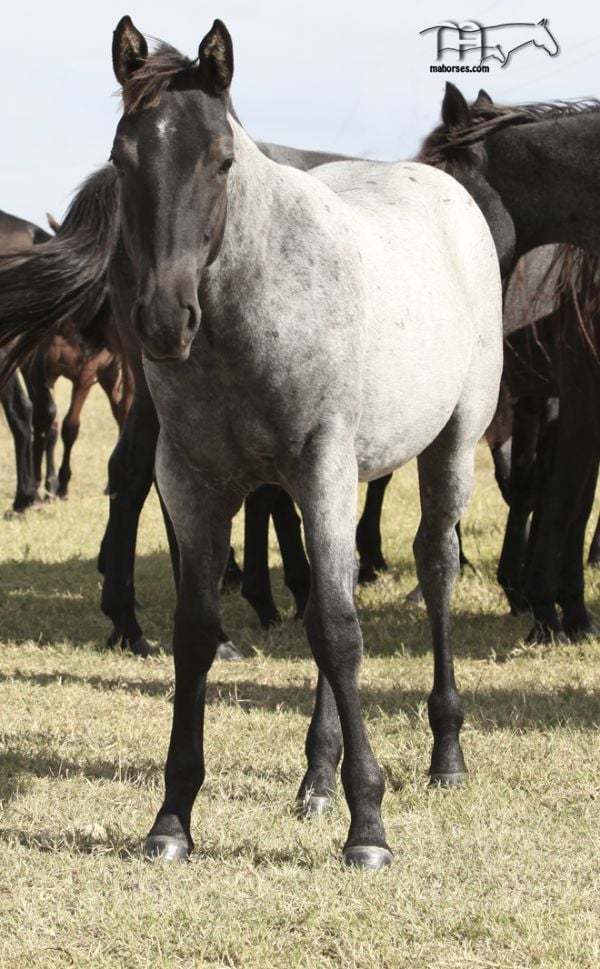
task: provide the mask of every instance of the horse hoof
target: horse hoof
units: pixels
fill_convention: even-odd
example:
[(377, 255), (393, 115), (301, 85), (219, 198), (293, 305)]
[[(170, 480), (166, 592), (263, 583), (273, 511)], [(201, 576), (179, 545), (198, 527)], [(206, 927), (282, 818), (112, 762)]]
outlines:
[(149, 835), (146, 839), (143, 848), (143, 855), (146, 859), (167, 861), (169, 862), (176, 861), (185, 861), (189, 856), (189, 849), (187, 841), (166, 835)]
[(216, 653), (216, 658), (223, 661), (232, 662), (240, 662), (245, 660), (245, 657), (231, 641), (219, 643)]
[(412, 591), (408, 593), (405, 599), (405, 603), (415, 604), (419, 605), (424, 603), (424, 597), (419, 583), (417, 585)]
[(298, 818), (302, 819), (326, 815), (333, 809), (333, 799), (328, 796), (309, 795), (308, 797), (302, 798), (298, 798), (296, 802), (296, 814)]
[(528, 645), (570, 645), (570, 639), (562, 629), (558, 630), (547, 628), (537, 622), (533, 627), (525, 640)]
[(139, 639), (129, 645), (130, 651), (135, 655), (143, 658), (147, 658), (153, 653), (152, 649), (144, 637), (141, 635)]
[(122, 639), (122, 633), (115, 627), (110, 635), (108, 636), (105, 644), (107, 648), (112, 649), (116, 647), (121, 643)]
[(455, 772), (431, 772), (429, 776), (429, 786), (433, 788), (453, 788), (462, 786), (468, 777), (467, 771), (457, 771)]
[(600, 627), (594, 623), (591, 623), (584, 628), (569, 630), (571, 629), (564, 629), (569, 641), (576, 643), (585, 642), (587, 639), (600, 637)]
[(343, 859), (346, 866), (359, 868), (363, 870), (375, 872), (392, 864), (393, 857), (391, 852), (387, 849), (379, 846), (353, 846), (345, 848), (343, 852)]

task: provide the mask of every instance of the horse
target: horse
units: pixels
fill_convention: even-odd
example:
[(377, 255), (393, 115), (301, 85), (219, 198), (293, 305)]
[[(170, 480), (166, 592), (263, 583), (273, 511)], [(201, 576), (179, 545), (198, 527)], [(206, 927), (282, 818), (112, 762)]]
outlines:
[[(180, 569), (174, 630), (175, 688), (173, 727), (165, 771), (165, 798), (144, 846), (146, 855), (183, 858), (191, 851), (190, 810), (204, 778), (202, 734), (206, 677), (219, 642), (218, 582), (227, 562), (231, 519), (246, 495), (262, 482), (282, 483), (301, 509), (311, 566), (311, 587), (304, 620), (319, 672), (316, 706), (306, 742), (308, 767), (298, 794), (301, 806), (330, 801), (343, 745), (342, 779), (352, 821), (342, 856), (347, 864), (376, 870), (392, 862), (381, 815), (384, 784), (366, 733), (357, 687), (362, 641), (354, 603), (354, 517), (358, 480), (377, 477), (418, 455), (422, 514), (414, 546), (434, 642), (434, 684), (428, 701), (433, 740), (430, 782), (457, 784), (467, 773), (459, 738), (463, 714), (454, 674), (449, 628), (449, 600), (458, 569), (455, 527), (470, 497), (475, 446), (494, 412), (501, 371), (501, 289), (496, 250), (485, 220), (467, 192), (443, 172), (413, 163), (335, 162), (307, 174), (268, 160), (228, 111), (234, 52), (228, 31), (218, 19), (201, 42), (196, 62), (163, 45), (150, 55), (144, 37), (125, 16), (113, 36), (113, 64), (125, 104), (111, 152), (112, 167), (97, 174), (74, 202), (76, 215), (93, 218), (94, 240), (78, 281), (57, 271), (54, 297), (55, 315), (75, 296), (94, 301), (108, 276), (113, 309), (142, 342), (144, 371), (161, 421), (155, 475), (176, 535)], [(47, 322), (37, 319), (32, 303), (28, 322), (9, 323), (6, 310), (27, 279), (47, 279), (51, 266), (68, 265), (79, 248), (57, 238), (26, 265), (4, 266), (0, 288), (0, 342), (21, 337), (8, 360), (9, 367)]]
[[(543, 249), (522, 260), (510, 283), (505, 303), (505, 324), (531, 316), (540, 317), (534, 328), (518, 329), (506, 340), (505, 375), (512, 392), (523, 399), (522, 433), (533, 445), (522, 449), (520, 462), (515, 462), (511, 485), (511, 509), (497, 575), (515, 612), (532, 606), (536, 622), (530, 634), (530, 641), (554, 639), (566, 641), (600, 633), (582, 604), (584, 600), (584, 535), (594, 499), (600, 454), (600, 354), (600, 261), (598, 257), (566, 245)], [(549, 590), (564, 613), (561, 624), (556, 626), (553, 613), (543, 616), (544, 602), (537, 599), (539, 586), (547, 593), (548, 575), (556, 580)], [(550, 396), (558, 398), (558, 414), (551, 422), (538, 418)], [(529, 510), (533, 510), (531, 535), (525, 543), (525, 526)], [(546, 561), (548, 539), (557, 555), (549, 567)], [(528, 473), (528, 451), (539, 454)], [(533, 270), (527, 270), (527, 260), (534, 262)]]
[[(150, 649), (137, 616), (134, 580), (135, 546), (139, 516), (152, 484), (158, 428), (155, 407), (146, 385), (139, 345), (127, 335), (124, 342), (130, 367), (135, 375), (134, 405), (129, 411), (121, 437), (109, 461), (109, 491), (111, 496), (107, 526), (101, 545), (98, 567), (104, 578), (101, 597), (101, 610), (111, 620), (113, 628), (107, 640), (109, 647), (119, 643), (137, 655), (147, 656)], [(281, 551), (285, 583), (293, 596), (296, 617), (302, 617), (309, 593), (310, 574), (301, 536), (300, 521), (291, 499), (280, 485), (269, 484), (259, 487), (245, 501), (244, 562), (243, 572), (238, 568), (232, 549), (222, 585), (227, 590), (240, 586), (244, 597), (255, 611), (263, 628), (268, 629), (282, 618), (272, 596), (268, 564), (268, 524), (272, 517)], [(345, 159), (342, 155), (259, 142), (260, 150), (273, 161), (306, 171), (327, 163)], [(86, 340), (97, 346), (101, 346), (103, 338), (101, 315), (97, 324), (85, 327)], [(219, 647), (219, 658), (239, 660), (244, 657), (227, 639)], [(170, 546), (174, 546), (169, 521), (165, 519)], [(177, 570), (177, 554), (173, 549), (172, 560)]]
[[(42, 479), (42, 460), (46, 457), (45, 492), (48, 497), (67, 498), (69, 482), (71, 478), (71, 453), (79, 432), (81, 412), (92, 387), (98, 382), (106, 395), (117, 425), (121, 429), (130, 406), (133, 391), (129, 370), (123, 358), (116, 330), (109, 325), (104, 330), (104, 345), (93, 352), (88, 352), (80, 343), (73, 320), (67, 320), (52, 334), (40, 342), (22, 368), (23, 375), (33, 407), (33, 458), (36, 489), (40, 487)], [(72, 383), (71, 401), (61, 426), (63, 457), (57, 474), (55, 469), (54, 454), (57, 437), (56, 407), (53, 390), (56, 381), (61, 375)]]
[[(32, 428), (33, 406), (17, 375), (13, 374), (3, 387), (0, 398), (15, 445), (17, 484), (16, 494), (13, 503), (13, 512), (20, 514), (36, 502), (37, 494), (33, 463)], [(28, 249), (37, 243), (48, 240), (51, 236), (39, 226), (0, 210), (0, 253), (12, 253)]]
[[(450, 172), (471, 194), (485, 214), (497, 247), (503, 279), (508, 280), (522, 256), (534, 249), (562, 241), (600, 253), (600, 198), (597, 190), (600, 183), (600, 166), (595, 149), (600, 131), (600, 104), (594, 101), (505, 106), (495, 104), (483, 89), (470, 107), (456, 87), (448, 82), (442, 106), (442, 124), (426, 137), (417, 159)], [(585, 607), (582, 570), (575, 581), (573, 572), (569, 587), (560, 590), (561, 544), (576, 508), (580, 482), (593, 474), (595, 459), (588, 446), (589, 439), (579, 447), (577, 429), (572, 435), (563, 420), (563, 454), (551, 483), (551, 495), (539, 520), (534, 588), (528, 590), (533, 613), (535, 638), (544, 641), (561, 636), (565, 618), (567, 627), (584, 634), (594, 627)], [(372, 515), (368, 520), (371, 531), (364, 540), (370, 556), (361, 563), (366, 570), (370, 563), (381, 567), (379, 536)], [(512, 313), (505, 318), (505, 335), (534, 321), (529, 313)], [(567, 614), (561, 621), (556, 610), (556, 601), (568, 602)], [(369, 487), (377, 490), (376, 500), (380, 505), (382, 486), (377, 482)], [(553, 310), (551, 303), (546, 310), (538, 306), (540, 317)], [(573, 399), (578, 393), (574, 382)]]

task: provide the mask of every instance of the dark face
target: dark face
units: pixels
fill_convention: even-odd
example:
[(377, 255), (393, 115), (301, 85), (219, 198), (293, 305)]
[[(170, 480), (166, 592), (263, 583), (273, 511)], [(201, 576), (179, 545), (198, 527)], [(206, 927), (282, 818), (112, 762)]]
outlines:
[(210, 96), (199, 90), (175, 90), (164, 92), (158, 105), (123, 115), (117, 130), (110, 158), (119, 174), (121, 191), (121, 225), (123, 241), (135, 269), (137, 284), (137, 298), (132, 311), (133, 322), (147, 355), (155, 359), (186, 359), (200, 323), (198, 291), (203, 270), (217, 255), (224, 229), (227, 201), (227, 175), (233, 161), (233, 140), (223, 99)]

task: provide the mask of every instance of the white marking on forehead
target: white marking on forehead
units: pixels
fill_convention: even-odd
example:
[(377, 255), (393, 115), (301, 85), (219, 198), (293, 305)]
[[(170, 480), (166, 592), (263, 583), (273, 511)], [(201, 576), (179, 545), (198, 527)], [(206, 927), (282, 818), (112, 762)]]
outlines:
[(175, 126), (165, 118), (161, 118), (163, 119), (158, 120), (156, 127), (157, 133), (161, 140), (167, 140), (175, 130)]

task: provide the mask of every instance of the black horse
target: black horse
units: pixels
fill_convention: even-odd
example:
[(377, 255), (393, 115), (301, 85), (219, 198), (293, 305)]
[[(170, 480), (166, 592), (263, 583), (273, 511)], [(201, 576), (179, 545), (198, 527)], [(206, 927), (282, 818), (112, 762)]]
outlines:
[[(32, 425), (34, 409), (31, 401), (21, 385), (17, 375), (13, 373), (0, 392), (0, 401), (4, 410), (14, 440), (16, 460), (17, 486), (13, 507), (14, 512), (21, 513), (34, 504), (37, 498), (37, 488), (34, 471)], [(46, 231), (34, 224), (0, 210), (0, 254), (5, 254), (28, 250), (34, 245), (48, 240), (50, 236)]]

